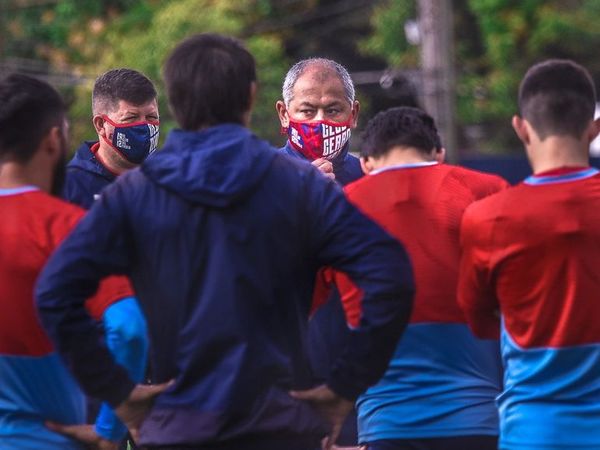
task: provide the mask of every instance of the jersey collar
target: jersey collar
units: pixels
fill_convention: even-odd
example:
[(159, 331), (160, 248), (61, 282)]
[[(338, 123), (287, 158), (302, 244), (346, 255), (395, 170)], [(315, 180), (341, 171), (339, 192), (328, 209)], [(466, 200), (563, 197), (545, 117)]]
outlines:
[(422, 162), (409, 163), (401, 164), (397, 164), (388, 166), (378, 169), (374, 170), (369, 173), (371, 175), (375, 175), (384, 172), (392, 170), (404, 169), (424, 167), (440, 164), (436, 161), (424, 161)]
[(523, 183), (529, 185), (541, 185), (562, 183), (575, 181), (593, 177), (600, 172), (597, 168), (589, 167), (587, 168), (578, 170), (556, 175), (532, 175), (526, 178)]

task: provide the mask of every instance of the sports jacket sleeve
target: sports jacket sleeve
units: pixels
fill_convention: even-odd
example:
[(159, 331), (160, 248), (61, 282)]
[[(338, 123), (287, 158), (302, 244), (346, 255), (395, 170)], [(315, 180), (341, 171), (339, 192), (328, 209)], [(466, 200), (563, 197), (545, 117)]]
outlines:
[(105, 400), (114, 408), (127, 398), (134, 385), (125, 368), (115, 362), (108, 349), (99, 336), (93, 320), (85, 310), (85, 301), (94, 294), (101, 279), (110, 274), (127, 274), (131, 253), (125, 238), (130, 231), (121, 202), (118, 186), (111, 186), (115, 195), (101, 197), (52, 256), (39, 277), (36, 292), (37, 307), (42, 324), (79, 383), (87, 394)]
[(414, 293), (414, 284), (411, 266), (407, 254), (401, 244), (349, 203), (337, 185), (316, 172), (308, 175), (305, 191), (305, 215), (308, 221), (309, 244), (320, 266), (331, 266), (335, 269), (346, 273), (364, 294), (362, 302), (362, 316), (358, 327), (351, 330), (348, 344), (331, 370), (327, 385), (344, 398), (353, 399), (379, 380), (385, 371), (402, 332), (409, 321)]
[(477, 212), (477, 202), (467, 209), (462, 219), (460, 239), (462, 251), (460, 265), (457, 298), (460, 306), (465, 314), (468, 323), (474, 334), (480, 338), (495, 339), (499, 338), (500, 323), (498, 310), (499, 306), (490, 283), (489, 260), (490, 256), (489, 241), (486, 236), (488, 224), (478, 219)]
[[(106, 342), (117, 363), (126, 368), (132, 380), (138, 383), (143, 381), (147, 358), (148, 345), (146, 321), (136, 299), (132, 297), (127, 297), (109, 306), (103, 314), (103, 320)], [(127, 430), (125, 426), (106, 403), (103, 403), (96, 420), (95, 429), (98, 434), (108, 440), (116, 441), (125, 437)]]

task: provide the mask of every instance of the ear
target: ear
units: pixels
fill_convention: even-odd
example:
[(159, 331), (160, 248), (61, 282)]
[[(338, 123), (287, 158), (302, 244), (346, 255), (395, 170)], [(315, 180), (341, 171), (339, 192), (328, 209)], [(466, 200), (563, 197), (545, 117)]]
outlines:
[(352, 107), (352, 111), (351, 113), (352, 117), (351, 128), (356, 128), (358, 123), (358, 118), (360, 110), (360, 104), (358, 100), (355, 100)]
[(527, 121), (515, 114), (512, 119), (512, 126), (515, 132), (521, 141), (526, 145), (530, 145), (531, 138), (527, 124)]
[(104, 127), (105, 121), (102, 115), (98, 114), (93, 116), (92, 121), (93, 124), (97, 135), (105, 138), (108, 139), (109, 137)]
[(372, 162), (372, 158), (370, 157), (364, 158), (366, 157), (360, 157), (360, 162), (361, 168), (364, 174), (368, 174), (375, 169)]
[(251, 111), (254, 107), (257, 96), (258, 89), (258, 85), (256, 81), (253, 81), (250, 86), (250, 95), (249, 110)]
[(289, 114), (287, 110), (287, 108), (284, 102), (280, 100), (278, 101), (277, 101), (275, 106), (277, 111), (280, 122), (282, 128), (287, 128), (289, 125)]
[(43, 145), (44, 151), (47, 157), (54, 162), (58, 160), (62, 157), (65, 150), (65, 136), (63, 131), (60, 127), (56, 126), (51, 128), (46, 136), (43, 141)]
[(443, 146), (442, 148), (434, 150), (434, 160), (439, 163), (444, 163), (446, 154), (446, 150)]
[(245, 127), (250, 127), (251, 115), (252, 111), (256, 100), (258, 87), (257, 83), (254, 80), (250, 85), (249, 101), (248, 104), (247, 109), (243, 114), (242, 120)]
[(600, 133), (600, 117), (592, 121), (588, 129), (588, 137), (590, 144)]

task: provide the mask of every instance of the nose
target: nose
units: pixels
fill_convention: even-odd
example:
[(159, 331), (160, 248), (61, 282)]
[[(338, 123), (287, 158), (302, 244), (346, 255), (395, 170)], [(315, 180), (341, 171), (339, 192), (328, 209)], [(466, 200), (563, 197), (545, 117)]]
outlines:
[(313, 119), (316, 121), (324, 120), (325, 118), (325, 113), (323, 109), (319, 108), (317, 111), (317, 112)]

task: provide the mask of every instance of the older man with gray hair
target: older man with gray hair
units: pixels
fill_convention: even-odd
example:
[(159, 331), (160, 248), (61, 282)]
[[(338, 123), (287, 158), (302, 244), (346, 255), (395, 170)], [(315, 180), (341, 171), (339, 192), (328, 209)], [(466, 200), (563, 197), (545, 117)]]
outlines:
[(284, 81), (282, 92), (283, 99), (275, 103), (283, 131), (288, 134), (288, 140), (282, 150), (292, 156), (310, 161), (323, 172), (332, 176), (343, 186), (362, 176), (359, 160), (348, 152), (351, 130), (356, 127), (360, 105), (355, 98), (355, 89), (348, 71), (337, 62), (323, 58), (311, 58), (297, 62), (288, 72)]
[[(282, 92), (283, 100), (277, 101), (276, 106), (283, 132), (289, 136), (286, 144), (281, 150), (290, 156), (306, 160), (343, 186), (363, 177), (359, 159), (349, 153), (351, 130), (356, 127), (360, 106), (355, 97), (354, 85), (346, 68), (333, 60), (322, 58), (310, 58), (298, 62), (288, 71), (283, 84)], [(331, 368), (345, 345), (349, 333), (339, 295), (333, 286), (330, 292), (319, 292), (325, 301), (323, 306), (317, 311), (310, 322), (308, 340), (308, 348), (313, 376), (316, 384), (328, 378)], [(357, 441), (356, 414), (350, 414), (336, 443), (344, 446), (355, 445)]]

